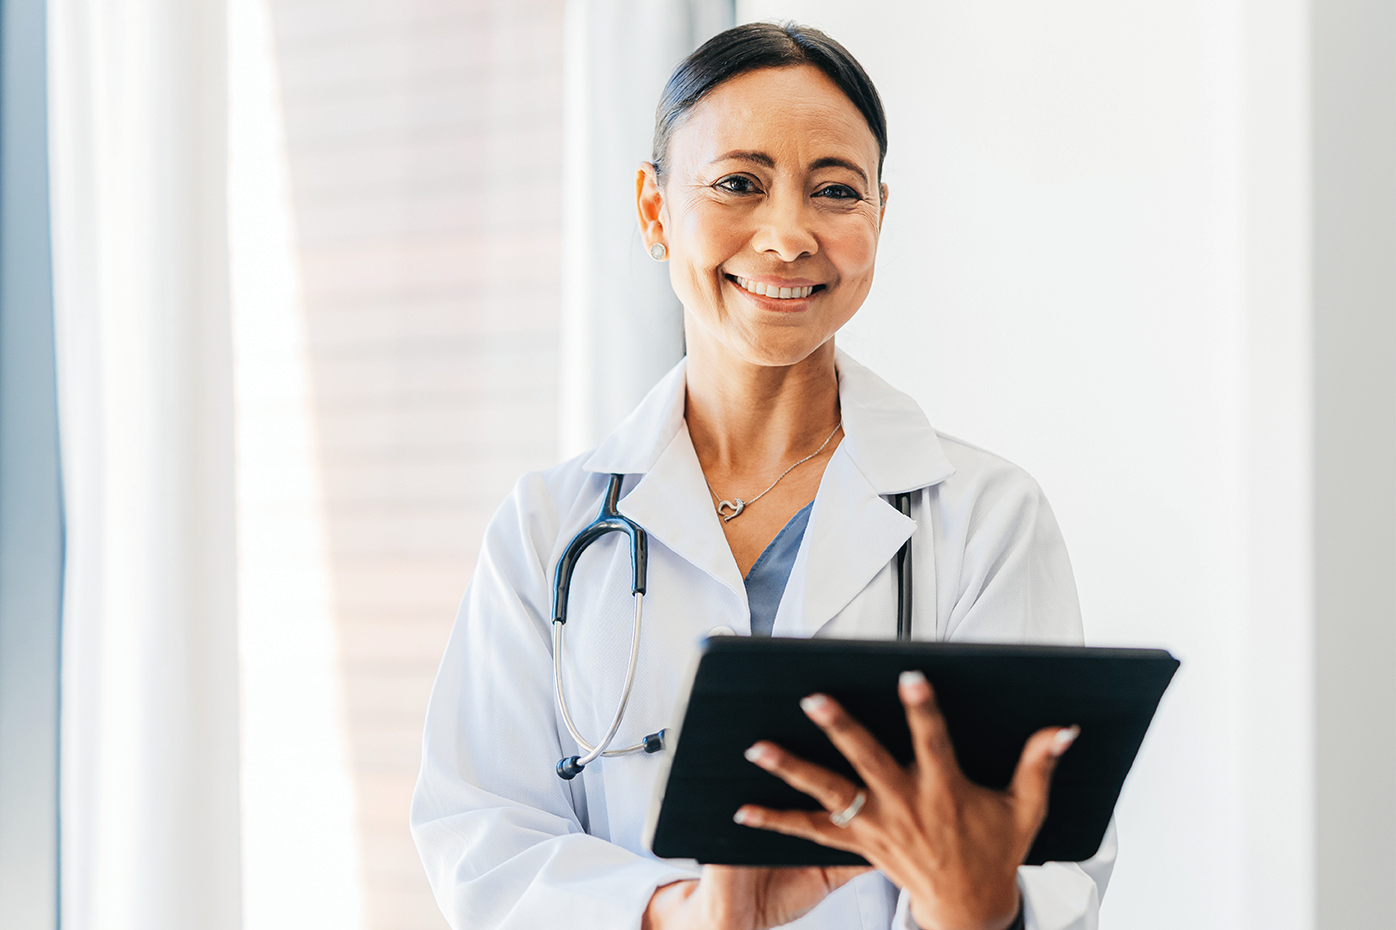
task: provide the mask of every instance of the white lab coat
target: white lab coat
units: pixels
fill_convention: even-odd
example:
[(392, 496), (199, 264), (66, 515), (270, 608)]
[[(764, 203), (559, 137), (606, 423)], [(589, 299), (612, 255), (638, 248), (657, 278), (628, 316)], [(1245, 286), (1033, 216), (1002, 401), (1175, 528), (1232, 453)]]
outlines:
[[(561, 549), (598, 514), (610, 473), (625, 474), (619, 509), (649, 531), (649, 564), (641, 648), (631, 702), (614, 745), (628, 745), (668, 724), (699, 640), (718, 627), (750, 633), (744, 584), (719, 524), (684, 421), (684, 368), (681, 361), (598, 449), (543, 472), (525, 474), (492, 520), (434, 686), (426, 723), (423, 763), (411, 810), (412, 830), (438, 903), (455, 930), (561, 927), (577, 930), (635, 928), (655, 887), (698, 874), (693, 862), (656, 860), (642, 845), (646, 815), (661, 766), (659, 757), (638, 753), (599, 761), (570, 783), (554, 774), (558, 759), (580, 752), (560, 721), (554, 700), (550, 632), (550, 584)], [(826, 467), (773, 629), (774, 636), (895, 637), (894, 555), (910, 535), (914, 575), (914, 635), (917, 639), (1080, 643), (1082, 634), (1073, 576), (1057, 523), (1037, 484), (1022, 470), (980, 449), (935, 433), (916, 403), (840, 352), (836, 357), (844, 435)], [(597, 740), (610, 723), (624, 677), (634, 612), (628, 547), (622, 534), (608, 534), (582, 555), (571, 585), (565, 657), (569, 707), (582, 734)], [(1021, 868), (1028, 926), (1034, 930), (1092, 929), (1115, 853), (1111, 834), (1093, 861)], [(835, 892), (794, 926), (801, 928), (911, 927), (905, 899), (880, 873), (868, 873)], [(911, 520), (887, 503), (887, 495), (914, 490)]]

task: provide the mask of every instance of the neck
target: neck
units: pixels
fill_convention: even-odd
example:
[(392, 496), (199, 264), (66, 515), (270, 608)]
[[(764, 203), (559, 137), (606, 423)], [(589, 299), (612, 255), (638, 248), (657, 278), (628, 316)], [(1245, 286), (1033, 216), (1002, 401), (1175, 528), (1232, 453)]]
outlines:
[(819, 447), (839, 422), (838, 387), (834, 363), (834, 347), (832, 338), (804, 359), (790, 366), (760, 366), (732, 356), (731, 352), (707, 350), (691, 342), (686, 375), (687, 392), (685, 414), (693, 445), (705, 472), (733, 476), (774, 474)]

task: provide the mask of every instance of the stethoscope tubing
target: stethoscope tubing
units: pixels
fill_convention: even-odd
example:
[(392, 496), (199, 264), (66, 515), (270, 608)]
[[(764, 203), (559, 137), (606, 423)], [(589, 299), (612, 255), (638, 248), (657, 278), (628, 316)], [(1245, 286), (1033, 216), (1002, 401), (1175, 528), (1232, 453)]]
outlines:
[[(895, 557), (898, 576), (897, 595), (897, 641), (909, 641), (911, 637), (912, 615), (912, 586), (911, 545), (909, 537)], [(910, 517), (910, 503), (911, 495), (907, 493), (894, 494), (893, 505), (905, 516)]]
[[(552, 635), (556, 700), (566, 728), (583, 753), (561, 759), (555, 768), (559, 776), (570, 781), (587, 765), (601, 756), (611, 757), (640, 751), (654, 752), (662, 748), (663, 731), (648, 735), (637, 744), (617, 749), (609, 748), (618, 730), (631, 694), (638, 658), (647, 570), (647, 534), (636, 522), (618, 512), (618, 503), (623, 474), (612, 474), (598, 517), (570, 541), (559, 558), (554, 578)], [(567, 703), (564, 682), (563, 661), (567, 604), (572, 574), (583, 551), (602, 536), (614, 532), (624, 533), (630, 541), (632, 573), (632, 590), (636, 608), (626, 676), (617, 708), (604, 737), (595, 746), (583, 737), (572, 718)]]
[(565, 627), (563, 623), (553, 623), (554, 670), (558, 704), (566, 727), (578, 746), (585, 750), (586, 754), (576, 758), (575, 765), (580, 768), (602, 756), (616, 756), (644, 750), (647, 746), (642, 742), (620, 749), (607, 749), (618, 729), (631, 693), (638, 657), (638, 647), (642, 618), (643, 593), (634, 592), (636, 611), (632, 634), (628, 667), (620, 699), (610, 727), (601, 741), (594, 746), (583, 737), (573, 721), (568, 710), (564, 693), (562, 659)]

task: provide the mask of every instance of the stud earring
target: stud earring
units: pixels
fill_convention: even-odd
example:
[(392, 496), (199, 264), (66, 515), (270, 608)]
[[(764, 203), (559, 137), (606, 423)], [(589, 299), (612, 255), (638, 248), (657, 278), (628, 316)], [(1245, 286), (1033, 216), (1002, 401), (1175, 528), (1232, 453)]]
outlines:
[(662, 243), (656, 241), (649, 249), (649, 253), (652, 258), (657, 261), (664, 261), (667, 256), (667, 247)]

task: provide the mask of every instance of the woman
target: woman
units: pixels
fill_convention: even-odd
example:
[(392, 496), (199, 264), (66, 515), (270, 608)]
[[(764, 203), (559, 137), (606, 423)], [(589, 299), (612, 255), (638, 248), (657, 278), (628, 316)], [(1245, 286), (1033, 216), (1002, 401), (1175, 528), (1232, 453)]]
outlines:
[[(757, 24), (730, 29), (703, 46), (675, 70), (659, 107), (653, 158), (637, 172), (637, 206), (644, 245), (668, 270), (684, 309), (687, 356), (599, 448), (546, 472), (525, 475), (492, 521), (433, 694), (411, 821), (439, 903), (454, 927), (763, 928), (799, 920), (800, 927), (1091, 928), (1113, 857), (1112, 837), (1092, 862), (1019, 868), (1042, 819), (1051, 771), (1075, 730), (1049, 727), (1030, 739), (1008, 792), (982, 790), (960, 775), (925, 678), (907, 674), (899, 689), (917, 745), (917, 763), (899, 768), (831, 698), (813, 694), (803, 705), (864, 778), (861, 787), (762, 742), (747, 757), (817, 799), (829, 814), (740, 809), (738, 821), (860, 852), (876, 869), (733, 869), (655, 860), (640, 838), (660, 767), (658, 757), (639, 754), (603, 759), (569, 782), (554, 774), (555, 762), (578, 751), (555, 711), (549, 624), (551, 575), (563, 546), (598, 513), (611, 474), (623, 475), (620, 509), (650, 533), (646, 617), (631, 703), (616, 745), (631, 743), (668, 723), (697, 641), (712, 633), (891, 638), (895, 628), (894, 553), (911, 537), (916, 596), (913, 631), (921, 639), (1080, 642), (1079, 610), (1063, 541), (1041, 491), (1023, 471), (979, 449), (936, 434), (915, 403), (836, 350), (833, 337), (867, 296), (888, 193), (880, 177), (887, 135), (881, 105), (868, 77), (841, 46), (811, 28)], [(624, 679), (632, 617), (629, 548), (615, 533), (586, 550), (572, 582), (565, 669), (571, 713), (583, 735), (606, 731)], [(911, 520), (888, 504), (890, 494), (913, 491)]]

